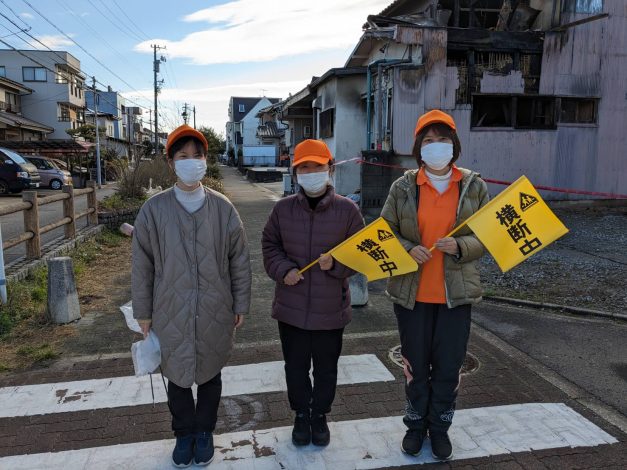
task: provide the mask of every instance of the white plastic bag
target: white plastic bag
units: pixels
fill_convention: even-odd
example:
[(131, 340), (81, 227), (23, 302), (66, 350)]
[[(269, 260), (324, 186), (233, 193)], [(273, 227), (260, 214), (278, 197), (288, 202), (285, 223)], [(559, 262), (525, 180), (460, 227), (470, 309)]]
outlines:
[(138, 322), (133, 316), (132, 302), (129, 302), (120, 307), (120, 309), (124, 315), (128, 328), (133, 331), (138, 333), (142, 333), (141, 328)]
[(151, 329), (148, 335), (144, 340), (133, 343), (131, 349), (134, 368), (137, 377), (153, 373), (159, 366), (161, 361), (160, 346), (159, 340), (154, 332)]

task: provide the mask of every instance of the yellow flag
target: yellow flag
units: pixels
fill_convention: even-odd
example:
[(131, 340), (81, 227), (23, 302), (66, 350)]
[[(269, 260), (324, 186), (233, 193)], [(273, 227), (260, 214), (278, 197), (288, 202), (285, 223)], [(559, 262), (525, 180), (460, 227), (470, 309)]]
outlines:
[(522, 176), (508, 187), (465, 222), (489, 251), (503, 272), (507, 271), (547, 246), (569, 231), (549, 208), (542, 199), (526, 176)]
[(416, 271), (418, 267), (415, 261), (402, 246), (384, 219), (379, 218), (329, 252), (335, 259), (350, 268), (366, 275), (369, 281), (390, 277)]

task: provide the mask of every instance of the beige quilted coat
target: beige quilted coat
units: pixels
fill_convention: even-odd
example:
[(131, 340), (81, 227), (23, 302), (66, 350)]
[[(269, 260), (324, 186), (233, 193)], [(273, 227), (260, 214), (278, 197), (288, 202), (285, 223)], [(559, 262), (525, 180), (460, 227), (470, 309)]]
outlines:
[(237, 211), (226, 197), (205, 187), (206, 196), (205, 205), (190, 215), (176, 199), (174, 191), (170, 189), (157, 194), (144, 204), (135, 221), (132, 250), (132, 301), (134, 317), (139, 320), (151, 319), (153, 330), (160, 341), (163, 373), (169, 380), (182, 387), (191, 387), (193, 383), (202, 384), (217, 375), (229, 359), (233, 343), (235, 314), (247, 314), (250, 306), (251, 274), (248, 246), (243, 226)]

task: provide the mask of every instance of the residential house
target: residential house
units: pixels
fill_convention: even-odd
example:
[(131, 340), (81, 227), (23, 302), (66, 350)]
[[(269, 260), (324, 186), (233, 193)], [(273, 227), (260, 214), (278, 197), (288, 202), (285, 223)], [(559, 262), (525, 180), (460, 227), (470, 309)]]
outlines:
[[(256, 97), (231, 97), (229, 103), (229, 120), (226, 125), (226, 149), (227, 153), (233, 152), (235, 163), (248, 166), (273, 164), (277, 157), (274, 145), (265, 145), (258, 140), (257, 133), (259, 123), (258, 112), (263, 108), (279, 102), (279, 98)], [(241, 154), (244, 158), (239, 158)]]
[(280, 111), (282, 107), (283, 100), (259, 110), (256, 116), (259, 120), (259, 124), (257, 128), (256, 135), (258, 145), (266, 147), (271, 147), (269, 154), (275, 156), (275, 162), (268, 162), (269, 165), (282, 165), (283, 159), (289, 164), (289, 154), (285, 142), (285, 133), (288, 125), (281, 121), (281, 116)]
[[(351, 173), (346, 179), (338, 173), (337, 189), (343, 193), (354, 190), (348, 186), (361, 183), (363, 211), (377, 215), (393, 180), (403, 172), (399, 167), (416, 167), (412, 152), (416, 118), (430, 109), (442, 109), (455, 117), (463, 149), (459, 164), (479, 171), (485, 178), (510, 182), (524, 174), (536, 185), (627, 194), (627, 167), (622, 160), (627, 141), (624, 124), (627, 120), (626, 77), (627, 17), (624, 3), (605, 0), (532, 0), (528, 1), (486, 0), (478, 3), (455, 0), (397, 0), (377, 15), (369, 16), (362, 35), (342, 70), (366, 69), (364, 75), (343, 76), (339, 70), (310, 84), (307, 93), (313, 93), (315, 135), (329, 143), (340, 162), (359, 148), (364, 159), (377, 165), (363, 164), (358, 179)], [(545, 192), (548, 199), (576, 198), (580, 195), (558, 192)], [(348, 132), (349, 126), (340, 131), (337, 126), (349, 116), (355, 128)], [(497, 194), (504, 186), (489, 184), (491, 194)], [(334, 122), (333, 136), (327, 132), (332, 113)]]
[(0, 50), (0, 68), (5, 77), (31, 89), (32, 93), (22, 96), (22, 116), (34, 120), (54, 129), (52, 133), (47, 137), (53, 139), (69, 139), (66, 129), (76, 128), (84, 123), (85, 95), (84, 97), (85, 77), (80, 68), (80, 61), (68, 52), (56, 51), (25, 50), (21, 51), (9, 50)]
[(366, 67), (331, 68), (320, 77), (313, 80), (309, 85), (309, 89), (315, 97), (312, 102), (314, 129), (314, 137), (325, 142), (333, 155), (336, 165), (334, 178), (336, 191), (344, 195), (353, 193), (361, 188), (359, 164), (352, 163), (342, 164), (346, 160), (360, 158), (366, 131), (366, 118), (364, 102), (361, 97), (366, 83)]
[(305, 88), (290, 96), (280, 103), (280, 107), (277, 109), (278, 113), (277, 119), (286, 123), (287, 126), (284, 134), (284, 144), (286, 153), (290, 156), (290, 161), (293, 161), (294, 149), (299, 143), (306, 139), (314, 138), (314, 116), (312, 104), (315, 97), (307, 85)]
[(36, 121), (24, 117), (21, 111), (22, 95), (32, 94), (33, 90), (15, 81), (0, 76), (0, 141), (42, 141), (46, 139), (48, 134), (52, 133), (54, 129)]

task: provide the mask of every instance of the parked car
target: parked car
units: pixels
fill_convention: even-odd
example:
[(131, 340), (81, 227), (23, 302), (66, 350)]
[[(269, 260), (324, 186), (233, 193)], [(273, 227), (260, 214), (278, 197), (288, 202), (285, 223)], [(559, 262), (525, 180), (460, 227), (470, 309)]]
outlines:
[(33, 164), (28, 162), (20, 155), (10, 150), (4, 148), (0, 148), (0, 195), (5, 195), (11, 193), (18, 193), (25, 189), (35, 189), (40, 186), (41, 178), (36, 168)]
[(72, 184), (72, 180), (70, 172), (60, 169), (58, 165), (52, 160), (42, 156), (25, 156), (25, 159), (36, 166), (41, 178), (41, 185), (46, 186), (54, 190), (60, 190), (65, 184)]

